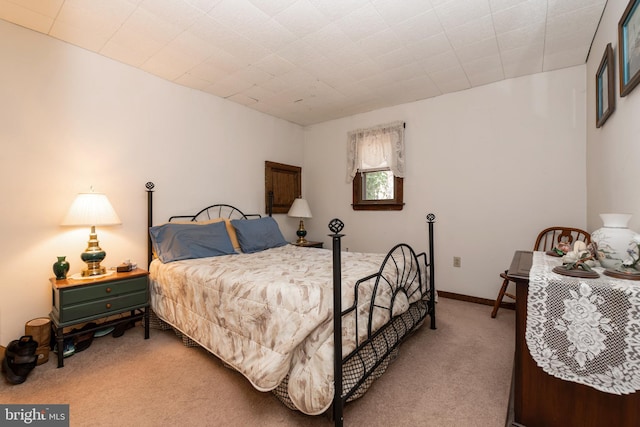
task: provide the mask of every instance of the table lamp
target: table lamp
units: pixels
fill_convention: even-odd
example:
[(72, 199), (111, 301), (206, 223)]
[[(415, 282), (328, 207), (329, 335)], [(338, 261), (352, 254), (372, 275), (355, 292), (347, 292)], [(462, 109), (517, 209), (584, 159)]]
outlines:
[(70, 226), (90, 226), (91, 228), (87, 249), (81, 254), (81, 258), (87, 265), (87, 269), (82, 271), (82, 277), (88, 277), (106, 274), (106, 268), (100, 265), (107, 253), (100, 248), (95, 229), (96, 226), (111, 225), (116, 225), (121, 224), (120, 219), (110, 203), (106, 195), (101, 193), (89, 192), (91, 193), (81, 193), (77, 195), (61, 225)]
[(308, 240), (304, 239), (307, 233), (304, 226), (303, 218), (313, 218), (308, 204), (306, 200), (300, 197), (295, 199), (287, 215), (291, 217), (301, 218), (300, 219), (299, 227), (296, 233), (298, 237), (296, 244), (306, 244)]

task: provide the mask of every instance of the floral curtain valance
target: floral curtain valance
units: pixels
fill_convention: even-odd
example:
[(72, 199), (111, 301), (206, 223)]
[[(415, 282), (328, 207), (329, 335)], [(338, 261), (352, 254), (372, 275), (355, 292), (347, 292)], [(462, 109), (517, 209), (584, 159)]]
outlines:
[(403, 178), (405, 173), (404, 136), (404, 122), (399, 121), (370, 128), (354, 130), (348, 133), (347, 152), (347, 181), (351, 182), (359, 170), (363, 171), (389, 167), (395, 176)]

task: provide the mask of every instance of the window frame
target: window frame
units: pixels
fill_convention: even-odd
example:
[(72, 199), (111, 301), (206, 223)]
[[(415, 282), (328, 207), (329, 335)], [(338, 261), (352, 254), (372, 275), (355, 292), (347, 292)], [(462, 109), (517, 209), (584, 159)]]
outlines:
[(363, 183), (364, 179), (363, 174), (370, 171), (362, 171), (358, 170), (352, 182), (353, 196), (353, 201), (352, 206), (353, 210), (375, 210), (379, 211), (402, 210), (404, 205), (403, 198), (403, 179), (394, 175), (394, 199), (371, 200), (363, 199)]

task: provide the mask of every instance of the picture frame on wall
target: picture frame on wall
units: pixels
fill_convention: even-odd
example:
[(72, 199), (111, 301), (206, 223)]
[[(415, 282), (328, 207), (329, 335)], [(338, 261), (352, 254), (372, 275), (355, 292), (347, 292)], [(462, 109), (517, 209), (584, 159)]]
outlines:
[(615, 110), (615, 87), (614, 54), (612, 44), (608, 43), (606, 47), (601, 61), (596, 74), (596, 128), (601, 127)]
[(627, 95), (637, 86), (640, 80), (640, 0), (630, 0), (619, 22), (618, 27), (619, 64), (620, 86), (620, 96), (623, 97)]

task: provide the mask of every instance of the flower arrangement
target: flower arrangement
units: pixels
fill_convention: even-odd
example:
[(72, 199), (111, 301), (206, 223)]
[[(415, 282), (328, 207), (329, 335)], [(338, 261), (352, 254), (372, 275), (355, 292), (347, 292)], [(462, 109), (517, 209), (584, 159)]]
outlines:
[(576, 241), (573, 246), (573, 250), (566, 253), (563, 258), (563, 264), (567, 270), (580, 269), (587, 271), (592, 271), (592, 267), (595, 267), (598, 256), (597, 244), (593, 242), (588, 245), (581, 241)]
[(640, 234), (635, 234), (630, 243), (630, 247), (627, 251), (629, 258), (625, 259), (622, 263), (622, 269), (631, 269), (640, 270), (639, 260), (640, 262)]

